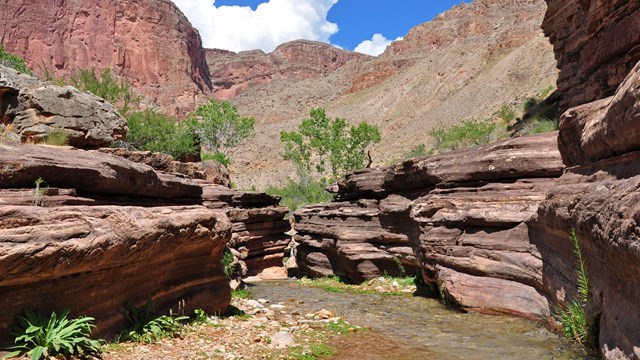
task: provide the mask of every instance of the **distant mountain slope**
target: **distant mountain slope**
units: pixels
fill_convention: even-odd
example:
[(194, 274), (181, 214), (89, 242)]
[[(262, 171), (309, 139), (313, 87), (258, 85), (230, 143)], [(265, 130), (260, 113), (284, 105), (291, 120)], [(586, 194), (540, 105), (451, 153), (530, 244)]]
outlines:
[(400, 41), (395, 42), (379, 57), (372, 60), (356, 59), (322, 77), (307, 79), (283, 78), (248, 86), (232, 100), (243, 114), (253, 116), (258, 120), (255, 138), (243, 144), (233, 155), (236, 161), (231, 167), (232, 175), (241, 187), (279, 183), (292, 174), (294, 169), (280, 159), (279, 131), (295, 128), (311, 107), (326, 107), (330, 116), (345, 117), (353, 122), (365, 120), (379, 125), (383, 132), (383, 141), (372, 152), (375, 163), (380, 164), (397, 158), (416, 145), (431, 142), (427, 132), (435, 126), (452, 124), (464, 120), (489, 116), (496, 112), (502, 104), (523, 99), (541, 89), (554, 84), (557, 78), (556, 64), (551, 46), (540, 28), (546, 8), (544, 0), (477, 0), (472, 3), (458, 6), (429, 22), (415, 27)]
[(78, 68), (89, 69), (110, 68), (133, 84), (138, 91), (145, 96), (147, 102), (159, 105), (160, 109), (171, 115), (184, 115), (209, 96), (212, 86), (199, 34), (175, 5), (170, 0), (121, 1), (117, 0), (53, 1), (14, 0), (4, 2), (0, 9), (0, 40), (9, 51), (24, 57), (31, 68), (42, 76), (45, 68), (54, 76), (64, 76), (77, 72)]

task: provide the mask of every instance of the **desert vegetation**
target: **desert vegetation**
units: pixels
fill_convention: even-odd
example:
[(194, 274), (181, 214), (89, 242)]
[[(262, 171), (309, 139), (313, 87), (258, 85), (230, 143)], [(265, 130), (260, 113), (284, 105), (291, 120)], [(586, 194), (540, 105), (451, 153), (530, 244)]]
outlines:
[(33, 74), (32, 70), (28, 67), (23, 58), (16, 55), (10, 53), (5, 50), (3, 45), (0, 42), (0, 65), (6, 66), (14, 69), (21, 72), (32, 75)]
[(318, 108), (310, 110), (310, 117), (301, 121), (297, 131), (281, 132), (280, 136), (284, 149), (282, 156), (285, 160), (291, 161), (296, 169), (298, 180), (289, 179), (286, 185), (282, 187), (271, 187), (267, 189), (267, 193), (283, 196), (283, 204), (293, 210), (302, 205), (316, 203), (330, 200), (331, 196), (324, 190), (325, 186), (353, 170), (366, 167), (368, 161), (371, 161), (370, 154), (367, 150), (370, 145), (380, 142), (381, 138), (380, 132), (377, 126), (362, 122), (356, 125), (349, 125), (346, 119), (338, 118), (330, 119), (323, 108)]

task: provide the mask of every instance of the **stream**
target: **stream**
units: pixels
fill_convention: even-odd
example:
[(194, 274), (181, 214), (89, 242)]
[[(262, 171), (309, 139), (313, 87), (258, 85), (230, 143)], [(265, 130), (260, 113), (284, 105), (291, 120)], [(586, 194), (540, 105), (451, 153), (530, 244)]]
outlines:
[(533, 322), (513, 317), (484, 315), (476, 313), (463, 313), (450, 310), (437, 300), (411, 296), (402, 297), (371, 294), (357, 294), (346, 292), (329, 292), (319, 288), (302, 287), (290, 281), (259, 282), (250, 287), (255, 297), (268, 299), (273, 303), (293, 304), (303, 314), (325, 309), (332, 311), (352, 324), (370, 328), (371, 330), (332, 338), (327, 344), (335, 349), (332, 359), (442, 359), (446, 360), (463, 359), (549, 359), (565, 360), (589, 358), (581, 348), (564, 338), (552, 333), (542, 326)]

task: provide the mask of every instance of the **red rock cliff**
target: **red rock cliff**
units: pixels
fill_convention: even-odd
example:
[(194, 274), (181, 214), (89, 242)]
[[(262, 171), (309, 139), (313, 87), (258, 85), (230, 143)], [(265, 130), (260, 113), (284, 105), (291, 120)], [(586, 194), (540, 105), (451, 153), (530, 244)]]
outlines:
[(199, 34), (175, 5), (169, 0), (139, 0), (133, 1), (99, 0), (75, 1), (54, 0), (45, 2), (25, 0), (17, 0), (4, 3), (0, 9), (0, 39), (8, 51), (24, 57), (27, 62), (36, 72), (43, 73), (45, 68), (54, 76), (64, 76), (72, 74), (80, 68), (87, 69), (94, 67), (98, 69), (110, 68), (130, 82), (148, 101), (156, 104), (166, 113), (173, 115), (182, 115), (193, 109), (200, 99), (211, 90), (211, 82)]
[(557, 83), (558, 89), (565, 96), (560, 106), (563, 111), (569, 108), (613, 95), (626, 76), (640, 58), (640, 2), (636, 0), (611, 0), (607, 1), (595, 0), (547, 0), (548, 7), (542, 27), (554, 47), (560, 75)]
[(216, 49), (208, 49), (206, 55), (214, 85), (215, 96), (221, 99), (230, 99), (247, 89), (248, 86), (259, 84), (267, 84), (274, 80), (286, 79), (301, 80), (325, 76), (332, 71), (344, 66), (353, 59), (368, 60), (370, 56), (338, 49), (326, 43), (304, 40), (297, 40), (280, 45), (273, 52), (266, 54), (260, 50), (246, 51), (238, 53)]

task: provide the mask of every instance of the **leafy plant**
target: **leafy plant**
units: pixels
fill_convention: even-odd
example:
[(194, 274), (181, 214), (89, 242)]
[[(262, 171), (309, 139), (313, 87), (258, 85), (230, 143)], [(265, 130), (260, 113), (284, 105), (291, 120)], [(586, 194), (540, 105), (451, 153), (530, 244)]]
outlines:
[(128, 117), (127, 122), (129, 130), (124, 146), (130, 148), (155, 152), (162, 152), (173, 156), (174, 158), (179, 159), (191, 154), (199, 153), (199, 145), (192, 130), (185, 122), (177, 123), (171, 119), (153, 110), (146, 110), (134, 113)]
[(202, 154), (201, 159), (202, 161), (213, 160), (227, 167), (231, 164), (231, 159), (225, 154), (221, 152), (211, 153), (206, 153), (206, 152)]
[(185, 316), (163, 315), (157, 315), (153, 307), (152, 301), (148, 300), (144, 308), (139, 309), (129, 304), (125, 304), (125, 307), (128, 311), (125, 317), (128, 329), (123, 335), (123, 339), (146, 343), (153, 343), (165, 337), (174, 337), (180, 334), (183, 327), (182, 322), (189, 318)]
[(67, 81), (63, 81), (83, 91), (90, 92), (119, 107), (118, 109), (121, 114), (126, 116), (131, 111), (133, 106), (137, 106), (140, 101), (140, 99), (134, 95), (129, 84), (123, 81), (118, 79), (110, 69), (103, 69), (99, 76), (94, 68), (90, 70), (86, 69), (81, 69)]
[(23, 315), (18, 317), (14, 332), (12, 334), (15, 338), (16, 345), (10, 348), (11, 352), (2, 358), (7, 358), (25, 355), (29, 355), (30, 359), (35, 360), (60, 355), (65, 356), (76, 355), (97, 354), (101, 353), (101, 341), (90, 339), (91, 330), (95, 327), (94, 318), (86, 316), (68, 320), (69, 309), (65, 309), (58, 317), (54, 311), (48, 318), (37, 312), (26, 308)]
[(535, 119), (528, 124), (527, 127), (523, 133), (528, 135), (535, 134), (550, 132), (558, 130), (558, 125), (556, 121), (549, 119), (544, 118), (540, 119)]
[(255, 119), (251, 118), (243, 118), (238, 115), (236, 107), (232, 104), (226, 101), (220, 102), (212, 100), (208, 103), (200, 106), (190, 115), (190, 125), (194, 134), (200, 142), (206, 149), (214, 154), (222, 154), (225, 156), (220, 158), (228, 161), (227, 154), (229, 150), (237, 145), (243, 140), (253, 134)]
[(290, 209), (290, 211), (294, 211), (299, 207), (306, 205), (327, 202), (332, 200), (333, 196), (325, 190), (325, 184), (320, 181), (316, 181), (308, 179), (295, 182), (289, 179), (286, 185), (282, 187), (269, 186), (265, 191), (267, 194), (281, 196), (281, 204)]
[(6, 52), (3, 45), (0, 42), (0, 65), (6, 66), (18, 71), (26, 74), (33, 75), (32, 71), (26, 64), (23, 58), (13, 54)]
[(233, 273), (234, 268), (233, 270), (232, 264), (234, 260), (234, 257), (232, 253), (227, 249), (225, 249), (221, 261), (221, 265), (225, 274), (228, 280), (229, 279), (230, 279)]
[(562, 330), (565, 335), (586, 347), (593, 349), (597, 344), (596, 318), (589, 315), (589, 280), (580, 245), (574, 229), (572, 229), (570, 233), (576, 258), (577, 294), (577, 298), (562, 306), (555, 307), (554, 315), (558, 321), (562, 324)]
[(497, 124), (489, 120), (470, 120), (455, 125), (448, 128), (440, 127), (432, 129), (428, 134), (436, 140), (436, 148), (440, 150), (452, 150), (489, 143), (492, 139), (492, 135), (497, 128)]
[(506, 122), (510, 122), (516, 118), (516, 113), (512, 106), (508, 104), (503, 104), (500, 110), (499, 109), (498, 115), (502, 120)]
[(34, 182), (35, 186), (34, 195), (34, 205), (37, 206), (41, 206), (43, 202), (44, 196), (46, 194), (47, 190), (46, 188), (43, 188), (43, 184), (47, 184), (46, 183), (42, 178), (43, 177), (38, 177)]
[(346, 120), (341, 118), (329, 119), (326, 115), (324, 108), (310, 110), (310, 117), (303, 120), (296, 131), (288, 132), (284, 131), (279, 135), (284, 146), (283, 159), (292, 161), (296, 166), (299, 175), (308, 174), (314, 171), (322, 178), (332, 180), (352, 170), (365, 167), (367, 163), (367, 154), (366, 150), (369, 145), (380, 142), (381, 138), (378, 127), (364, 122), (354, 125), (348, 125)]
[(423, 157), (429, 155), (429, 151), (426, 148), (425, 144), (421, 144), (414, 147), (409, 151), (403, 154), (403, 159), (407, 159), (419, 157)]

